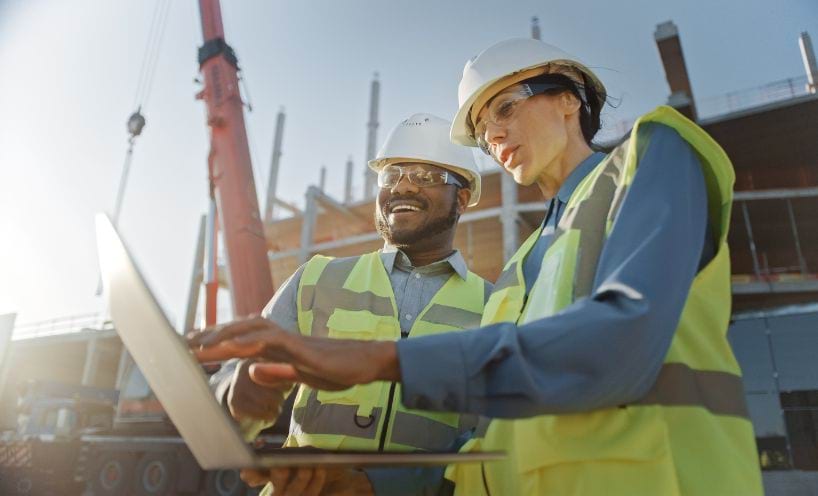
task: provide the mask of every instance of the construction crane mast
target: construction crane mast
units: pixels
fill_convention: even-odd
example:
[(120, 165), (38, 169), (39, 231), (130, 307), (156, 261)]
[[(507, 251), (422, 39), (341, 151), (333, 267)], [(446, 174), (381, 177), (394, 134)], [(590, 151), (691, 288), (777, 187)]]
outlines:
[(200, 48), (198, 57), (205, 88), (196, 96), (205, 102), (207, 110), (207, 121), (211, 131), (211, 147), (209, 157), (209, 169), (212, 193), (218, 210), (218, 225), (223, 234), (227, 257), (229, 284), (231, 290), (233, 313), (236, 318), (258, 313), (273, 295), (273, 285), (267, 255), (267, 247), (260, 215), (243, 113), (243, 104), (239, 90), (238, 64), (234, 50), (226, 43), (219, 0), (199, 0), (204, 43)]

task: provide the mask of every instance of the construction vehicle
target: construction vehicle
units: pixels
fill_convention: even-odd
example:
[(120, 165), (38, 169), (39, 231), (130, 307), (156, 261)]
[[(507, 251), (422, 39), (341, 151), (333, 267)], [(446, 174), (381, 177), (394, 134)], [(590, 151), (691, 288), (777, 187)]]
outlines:
[[(246, 489), (235, 470), (201, 471), (136, 367), (107, 323), (88, 328), (88, 342), (80, 384), (111, 383), (113, 375), (120, 389), (37, 382), (29, 382), (19, 400), (18, 425), (6, 432), (0, 445), (1, 494), (78, 494), (83, 490), (92, 495), (153, 494), (244, 495)], [(258, 205), (240, 95), (237, 57), (225, 40), (219, 0), (199, 0), (204, 42), (198, 53), (205, 88), (196, 96), (206, 103), (212, 146), (208, 162), (212, 206), (208, 234), (208, 259), (205, 281), (206, 295), (205, 312), (207, 325), (216, 323), (216, 298), (219, 278), (216, 262), (217, 231), (222, 230), (228, 260), (242, 260), (227, 270), (234, 316), (258, 313), (274, 293), (267, 257), (267, 249)], [(135, 140), (146, 123), (139, 108), (128, 121), (129, 145), (113, 218), (118, 219)], [(117, 372), (99, 380), (96, 376), (105, 366), (104, 361), (114, 356)], [(59, 353), (44, 343), (41, 352), (53, 359)], [(25, 364), (16, 363), (9, 368), (19, 371)], [(198, 283), (191, 291), (198, 292)]]
[[(247, 494), (247, 487), (240, 481), (237, 470), (202, 471), (167, 417), (136, 366), (128, 358), (121, 390), (39, 381), (25, 382), (19, 390), (17, 429), (0, 433), (0, 487), (3, 494), (64, 495), (68, 494), (109, 495), (146, 495), (161, 494), (215, 496), (239, 496)], [(257, 441), (281, 443), (284, 438), (263, 436)]]

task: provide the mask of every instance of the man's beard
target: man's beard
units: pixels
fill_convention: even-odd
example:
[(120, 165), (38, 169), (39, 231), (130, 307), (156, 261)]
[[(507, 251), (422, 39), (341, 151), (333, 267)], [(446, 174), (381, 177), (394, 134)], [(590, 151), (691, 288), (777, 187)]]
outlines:
[(436, 217), (426, 224), (415, 229), (410, 229), (393, 232), (387, 220), (388, 214), (384, 216), (383, 209), (376, 211), (375, 220), (376, 228), (378, 232), (386, 242), (398, 248), (404, 248), (416, 243), (421, 240), (430, 238), (451, 229), (459, 221), (458, 206), (457, 201), (452, 201), (452, 205), (448, 215)]

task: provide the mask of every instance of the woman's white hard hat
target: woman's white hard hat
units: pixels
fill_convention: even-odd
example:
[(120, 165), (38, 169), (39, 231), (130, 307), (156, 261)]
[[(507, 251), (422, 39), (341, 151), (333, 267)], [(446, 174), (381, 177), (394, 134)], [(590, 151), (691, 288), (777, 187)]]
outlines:
[(451, 122), (431, 114), (417, 113), (404, 120), (391, 130), (375, 159), (368, 161), (369, 168), (377, 172), (389, 164), (411, 162), (428, 163), (452, 171), (466, 178), (471, 194), (468, 207), (478, 204), (481, 193), (481, 177), (471, 149), (451, 143), (449, 136)]
[(473, 119), (487, 101), (504, 89), (518, 82), (542, 74), (551, 65), (569, 67), (584, 73), (588, 80), (595, 88), (601, 101), (605, 100), (607, 93), (603, 84), (595, 74), (576, 57), (565, 52), (557, 47), (532, 38), (517, 38), (500, 42), (486, 49), (466, 63), (458, 89), (459, 107), (450, 131), (451, 142), (467, 146), (477, 146), (473, 133)]

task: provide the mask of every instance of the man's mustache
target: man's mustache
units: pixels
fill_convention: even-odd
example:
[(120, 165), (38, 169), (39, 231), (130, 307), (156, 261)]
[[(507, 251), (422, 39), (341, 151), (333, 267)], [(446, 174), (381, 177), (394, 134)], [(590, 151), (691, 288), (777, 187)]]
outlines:
[(392, 195), (384, 201), (381, 210), (386, 213), (390, 212), (394, 203), (401, 201), (413, 202), (417, 204), (421, 207), (419, 208), (428, 209), (429, 206), (428, 201), (421, 197), (413, 195)]

